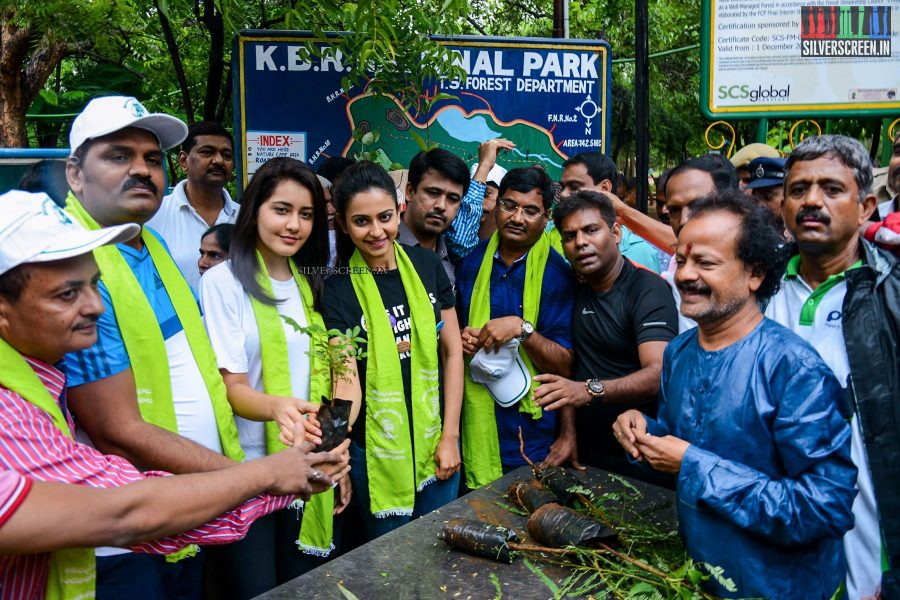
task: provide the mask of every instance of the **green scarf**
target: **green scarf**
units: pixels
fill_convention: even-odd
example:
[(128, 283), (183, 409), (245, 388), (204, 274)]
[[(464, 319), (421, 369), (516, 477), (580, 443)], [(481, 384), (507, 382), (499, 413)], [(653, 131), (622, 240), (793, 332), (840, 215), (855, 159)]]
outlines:
[(394, 253), (410, 311), (411, 394), (413, 435), (411, 440), (405, 400), (401, 363), (391, 324), (374, 278), (358, 250), (350, 257), (351, 281), (364, 315), (368, 335), (365, 400), (366, 404), (366, 463), (372, 515), (379, 518), (400, 515), (413, 515), (415, 493), (436, 480), (434, 456), (441, 434), (438, 350), (434, 310), (428, 294), (408, 256), (399, 244), (394, 242)]
[[(259, 332), (263, 386), (266, 394), (289, 397), (293, 395), (288, 358), (286, 336), (276, 306), (262, 303), (251, 295), (250, 300)], [(304, 553), (327, 558), (333, 548), (333, 524), (334, 490), (329, 489), (322, 493), (313, 495), (305, 505), (299, 536), (298, 544)], [(322, 396), (331, 398), (331, 383), (330, 372), (314, 349), (316, 335), (310, 335), (310, 402), (319, 403)], [(299, 273), (293, 259), (287, 259), (295, 281), (300, 291), (304, 312), (309, 325), (319, 325), (324, 336), (325, 328), (323, 318), (314, 308), (313, 295), (307, 279)], [(273, 420), (265, 423), (267, 453), (271, 454), (286, 448), (279, 440), (279, 427)], [(269, 297), (274, 297), (269, 275), (263, 257), (257, 252), (259, 267), (258, 282)]]
[[(174, 433), (178, 433), (171, 387), (170, 373), (164, 341), (159, 327), (150, 325), (157, 322), (152, 308), (131, 269), (118, 249), (113, 246), (104, 246), (92, 251), (103, 275), (102, 279), (110, 295), (123, 340), (128, 353), (135, 382), (140, 412), (145, 421)], [(226, 389), (191, 289), (161, 242), (144, 228), (141, 235), (182, 325), (192, 353), (210, 396), (224, 455), (240, 463), (244, 458)], [(71, 191), (67, 198), (67, 211), (88, 230), (100, 229), (100, 225), (89, 215)]]
[(561, 240), (561, 234), (559, 230), (554, 226), (546, 233), (549, 237), (551, 247), (555, 249), (559, 253), (561, 257), (565, 258), (565, 254), (563, 248)]
[[(47, 600), (67, 600), (95, 598), (95, 562), (94, 551), (91, 547), (56, 551), (52, 553), (46, 596)], [(0, 339), (0, 363), (3, 367), (0, 371), (0, 385), (16, 393), (32, 404), (48, 413), (54, 424), (67, 438), (72, 438), (71, 431), (59, 405), (50, 394), (26, 360), (4, 340)]]
[[(487, 484), (502, 476), (502, 471), (494, 403), (485, 387), (472, 381), (469, 372), (471, 358), (467, 357), (465, 362), (464, 391), (461, 428), (462, 432), (462, 453), (468, 488), (474, 489)], [(535, 324), (537, 320), (544, 273), (551, 245), (549, 236), (544, 233), (529, 251), (526, 260), (526, 272), (523, 301), (523, 319)], [(468, 326), (480, 329), (490, 318), (490, 279), (495, 253), (499, 247), (499, 235), (494, 233), (487, 245), (475, 282), (469, 308)], [(533, 390), (539, 385), (532, 380), (532, 392), (519, 401), (519, 411), (530, 415), (534, 420), (542, 417), (542, 410), (533, 403)], [(521, 345), (518, 351), (533, 378), (537, 373), (527, 353)]]

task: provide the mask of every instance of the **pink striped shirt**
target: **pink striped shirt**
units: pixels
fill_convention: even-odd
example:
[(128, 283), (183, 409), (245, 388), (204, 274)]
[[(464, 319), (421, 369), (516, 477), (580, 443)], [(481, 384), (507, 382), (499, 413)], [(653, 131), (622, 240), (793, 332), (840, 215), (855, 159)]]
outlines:
[[(0, 386), (0, 468), (12, 470), (38, 480), (81, 484), (99, 488), (117, 487), (149, 477), (170, 475), (160, 471), (140, 472), (122, 457), (103, 454), (64, 435), (54, 424), (49, 415), (14, 392)], [(204, 525), (186, 533), (139, 545), (131, 549), (141, 552), (167, 554), (191, 544), (225, 544), (241, 539), (255, 519), (290, 505), (293, 497), (261, 495)], [(50, 553), (15, 556), (0, 556), (0, 600), (44, 598), (49, 569)], [(61, 371), (41, 361), (25, 357), (52, 396), (59, 402), (74, 437), (74, 424), (66, 406), (59, 400), (65, 386), (65, 376)]]
[(3, 469), (0, 473), (0, 528), (10, 519), (27, 496), (31, 488), (32, 481), (25, 477), (14, 472)]

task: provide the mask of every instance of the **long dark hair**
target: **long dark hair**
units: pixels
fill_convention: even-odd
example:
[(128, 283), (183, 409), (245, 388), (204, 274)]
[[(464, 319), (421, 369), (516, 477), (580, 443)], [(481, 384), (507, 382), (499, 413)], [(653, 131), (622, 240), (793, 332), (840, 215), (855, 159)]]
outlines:
[(285, 180), (292, 180), (310, 191), (313, 199), (313, 226), (310, 236), (298, 251), (291, 258), (300, 271), (305, 274), (312, 290), (315, 310), (322, 312), (322, 297), (324, 289), (324, 275), (328, 264), (329, 250), (326, 203), (322, 186), (314, 172), (302, 162), (286, 157), (278, 157), (270, 160), (260, 167), (253, 176), (241, 199), (241, 207), (232, 238), (229, 254), (233, 274), (247, 292), (257, 300), (266, 304), (273, 305), (280, 301), (267, 295), (256, 280), (260, 270), (256, 254), (258, 237), (258, 214), (260, 206), (270, 198), (278, 184)]
[[(368, 161), (359, 161), (345, 170), (332, 190), (332, 201), (341, 220), (346, 224), (346, 213), (348, 204), (356, 194), (372, 189), (382, 190), (391, 196), (397, 206), (397, 197), (395, 185), (389, 174), (378, 164)], [(337, 254), (342, 266), (347, 264), (355, 249), (352, 239), (342, 228), (336, 227), (336, 238)]]

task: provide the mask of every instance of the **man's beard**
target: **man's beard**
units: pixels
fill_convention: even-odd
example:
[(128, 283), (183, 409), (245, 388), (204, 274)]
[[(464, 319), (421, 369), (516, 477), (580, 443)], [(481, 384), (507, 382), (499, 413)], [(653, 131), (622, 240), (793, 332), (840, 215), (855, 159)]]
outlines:
[(695, 283), (696, 284), (682, 284), (677, 286), (680, 292), (685, 291), (699, 293), (707, 295), (709, 301), (706, 307), (700, 312), (692, 314), (683, 315), (694, 320), (699, 324), (708, 325), (716, 324), (724, 321), (731, 317), (741, 310), (744, 305), (746, 300), (744, 298), (732, 297), (722, 298), (708, 287), (704, 285)]

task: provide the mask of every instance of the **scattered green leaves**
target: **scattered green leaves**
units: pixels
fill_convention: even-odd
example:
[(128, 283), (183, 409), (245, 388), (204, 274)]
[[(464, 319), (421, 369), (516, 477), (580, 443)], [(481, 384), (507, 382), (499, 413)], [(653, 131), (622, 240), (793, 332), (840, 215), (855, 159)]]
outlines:
[(490, 580), (494, 586), (496, 593), (493, 600), (502, 600), (502, 589), (500, 581), (498, 577), (495, 573), (491, 572), (489, 575)]

